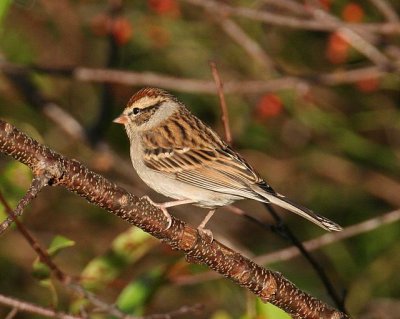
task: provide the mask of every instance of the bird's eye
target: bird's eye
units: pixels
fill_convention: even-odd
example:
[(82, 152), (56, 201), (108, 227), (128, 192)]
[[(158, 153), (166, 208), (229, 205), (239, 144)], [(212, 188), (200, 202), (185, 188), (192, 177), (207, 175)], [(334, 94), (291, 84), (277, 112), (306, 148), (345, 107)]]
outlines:
[(138, 108), (133, 108), (132, 112), (131, 113), (135, 115), (137, 115), (140, 111), (140, 109)]

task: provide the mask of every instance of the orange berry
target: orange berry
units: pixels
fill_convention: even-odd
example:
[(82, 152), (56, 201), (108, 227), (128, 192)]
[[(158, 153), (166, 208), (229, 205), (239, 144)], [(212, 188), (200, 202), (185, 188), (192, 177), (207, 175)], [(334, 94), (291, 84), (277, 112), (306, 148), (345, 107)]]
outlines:
[(365, 14), (363, 8), (359, 5), (355, 3), (348, 3), (344, 8), (342, 12), (342, 17), (344, 21), (349, 22), (354, 22), (352, 23), (360, 22), (362, 21)]
[(283, 109), (283, 105), (282, 101), (278, 95), (270, 93), (272, 94), (267, 94), (263, 96), (262, 97), (258, 103), (256, 107), (256, 114), (262, 119), (264, 119), (276, 116), (281, 113)]
[(380, 83), (380, 80), (379, 79), (375, 77), (370, 77), (372, 78), (367, 78), (357, 81), (355, 84), (358, 89), (359, 90), (363, 92), (372, 92), (376, 91), (379, 87)]
[(331, 0), (319, 0), (320, 5), (327, 11), (329, 11), (331, 6)]
[(132, 25), (131, 25), (130, 21), (125, 18), (121, 17), (115, 19), (113, 24), (112, 33), (118, 45), (123, 45), (129, 42), (129, 41), (132, 37), (133, 33)]
[(151, 10), (152, 10), (158, 14), (162, 15), (177, 16), (180, 14), (179, 6), (176, 0), (147, 0), (148, 4)]
[(327, 49), (326, 54), (327, 59), (332, 63), (337, 64), (344, 63), (346, 60), (348, 56), (349, 44), (339, 33), (335, 32), (329, 36)]

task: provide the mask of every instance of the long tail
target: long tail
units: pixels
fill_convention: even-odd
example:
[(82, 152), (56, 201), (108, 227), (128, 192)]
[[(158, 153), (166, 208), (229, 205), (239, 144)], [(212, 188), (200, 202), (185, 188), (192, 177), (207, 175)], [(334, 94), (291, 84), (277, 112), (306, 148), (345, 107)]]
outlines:
[(284, 196), (280, 194), (276, 193), (271, 193), (272, 189), (264, 189), (264, 187), (259, 191), (255, 190), (258, 194), (262, 196), (265, 202), (270, 202), (281, 207), (293, 212), (305, 218), (319, 226), (324, 229), (330, 231), (341, 231), (343, 227), (326, 218), (317, 214), (310, 210), (289, 200)]

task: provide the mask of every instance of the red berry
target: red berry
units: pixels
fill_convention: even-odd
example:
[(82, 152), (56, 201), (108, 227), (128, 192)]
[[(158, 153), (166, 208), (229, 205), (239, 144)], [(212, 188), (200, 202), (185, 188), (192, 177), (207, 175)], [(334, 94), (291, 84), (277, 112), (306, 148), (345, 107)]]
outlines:
[(329, 11), (331, 6), (331, 0), (319, 0), (320, 5), (327, 11)]
[(375, 77), (370, 77), (372, 78), (367, 78), (360, 80), (356, 82), (356, 86), (358, 89), (359, 90), (363, 92), (372, 92), (376, 91), (379, 87), (380, 83), (380, 80), (379, 79)]
[(163, 15), (178, 16), (180, 12), (179, 7), (179, 6), (176, 0), (147, 0), (148, 4), (151, 10), (152, 10), (158, 14)]
[(344, 21), (356, 23), (357, 22), (361, 22), (364, 16), (364, 12), (363, 8), (359, 5), (355, 3), (348, 3), (344, 8), (342, 12), (342, 17)]
[(349, 44), (339, 33), (335, 32), (329, 36), (327, 49), (326, 54), (327, 59), (332, 63), (337, 64), (344, 63), (346, 60), (348, 56)]
[(131, 38), (133, 33), (132, 26), (130, 22), (130, 21), (125, 18), (121, 17), (115, 19), (113, 25), (112, 32), (117, 44), (122, 45), (128, 43)]
[(262, 97), (258, 103), (256, 107), (256, 111), (257, 115), (258, 116), (262, 119), (264, 119), (276, 116), (282, 112), (283, 108), (283, 104), (279, 96), (275, 95), (277, 94), (267, 94), (263, 96)]

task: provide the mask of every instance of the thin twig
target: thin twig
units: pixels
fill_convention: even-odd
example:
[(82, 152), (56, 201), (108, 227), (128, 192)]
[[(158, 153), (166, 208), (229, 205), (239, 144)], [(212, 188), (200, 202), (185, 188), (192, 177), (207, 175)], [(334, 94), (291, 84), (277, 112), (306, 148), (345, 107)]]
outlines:
[(216, 16), (215, 20), (221, 27), (225, 32), (228, 35), (251, 57), (254, 61), (256, 61), (267, 69), (267, 71), (272, 72), (275, 70), (275, 64), (274, 62), (263, 49), (258, 42), (252, 39), (236, 22), (231, 19), (224, 17), (220, 16)]
[[(128, 316), (122, 312), (114, 306), (104, 302), (92, 293), (87, 291), (70, 276), (62, 271), (53, 261), (45, 249), (42, 248), (37, 240), (32, 236), (28, 230), (22, 223), (15, 219), (16, 225), (19, 231), (23, 236), (39, 257), (40, 261), (47, 265), (52, 273), (58, 281), (65, 285), (69, 288), (82, 295), (94, 305), (108, 313), (117, 317), (117, 318), (132, 319), (138, 319), (135, 317)], [(12, 210), (8, 203), (0, 190), (0, 201), (9, 215), (12, 214)]]
[(400, 20), (398, 15), (392, 6), (388, 1), (382, 0), (370, 0), (370, 2), (374, 4), (377, 8), (384, 16), (387, 20), (387, 21), (392, 22), (398, 23)]
[(391, 66), (394, 69), (398, 68), (396, 66), (392, 66), (392, 62), (376, 47), (356, 30), (345, 25), (340, 26), (342, 23), (337, 17), (320, 8), (320, 3), (315, 0), (309, 0), (307, 10), (311, 12), (313, 16), (318, 21), (325, 24), (330, 24), (338, 26), (336, 32), (338, 32), (347, 42), (350, 45), (378, 66), (385, 67)]
[(156, 314), (145, 316), (138, 319), (168, 319), (177, 317), (190, 314), (192, 315), (196, 315), (203, 311), (205, 305), (201, 304), (196, 304), (192, 306), (183, 306), (176, 310), (165, 314)]
[(18, 312), (18, 308), (16, 308), (14, 307), (7, 315), (5, 318), (6, 319), (12, 319), (16, 316)]
[[(396, 222), (400, 220), (400, 210), (396, 210), (370, 219), (348, 227), (344, 228), (341, 232), (327, 233), (319, 237), (310, 240), (303, 243), (304, 248), (309, 252), (316, 250), (324, 246), (352, 237), (371, 231), (387, 224)], [(297, 247), (292, 246), (266, 255), (258, 256), (254, 259), (257, 262), (263, 264), (271, 264), (271, 263), (284, 261), (295, 258), (301, 254)]]
[(286, 16), (274, 13), (251, 9), (246, 7), (232, 6), (212, 0), (183, 0), (193, 5), (202, 7), (208, 10), (213, 10), (222, 15), (233, 15), (246, 18), (257, 21), (260, 21), (267, 24), (290, 28), (307, 30), (334, 31), (340, 27), (352, 28), (354, 29), (385, 34), (396, 34), (400, 33), (400, 24), (391, 22), (383, 23), (346, 23), (324, 24), (317, 20), (311, 19), (301, 19), (291, 16)]
[(42, 316), (51, 318), (66, 319), (84, 319), (81, 317), (72, 315), (61, 312), (57, 312), (51, 309), (47, 308), (28, 302), (13, 298), (0, 294), (0, 303), (14, 308), (20, 311), (31, 313)]
[(288, 240), (295, 246), (294, 249), (296, 249), (298, 253), (304, 256), (306, 260), (310, 263), (320, 278), (325, 287), (326, 287), (327, 291), (339, 308), (342, 307), (341, 310), (345, 312), (344, 305), (344, 300), (339, 297), (334, 287), (329, 278), (325, 272), (323, 268), (314, 257), (310, 255), (304, 245), (294, 234), (288, 226), (284, 224), (283, 220), (281, 218), (275, 210), (270, 204), (265, 204), (269, 212), (276, 222), (276, 225), (271, 225), (261, 221), (254, 217), (253, 217), (241, 209), (231, 205), (227, 207), (230, 211), (241, 216), (242, 216), (265, 229), (272, 231), (275, 233)]
[(215, 83), (216, 85), (219, 98), (220, 102), (221, 113), (221, 118), (223, 125), (225, 134), (226, 142), (229, 144), (233, 143), (232, 142), (232, 137), (230, 129), (229, 120), (229, 116), (227, 107), (223, 91), (223, 84), (221, 79), (215, 62), (210, 62), (210, 65)]
[(299, 3), (291, 0), (262, 0), (262, 2), (268, 5), (274, 6), (274, 7), (288, 11), (288, 13), (294, 14), (296, 15), (309, 17), (308, 11), (304, 10), (304, 4)]
[[(79, 81), (100, 82), (109, 82), (132, 86), (152, 86), (175, 90), (182, 92), (212, 94), (216, 93), (214, 81), (210, 81), (190, 78), (179, 78), (151, 72), (144, 72), (124, 71), (112, 69), (97, 69), (82, 67), (78, 67), (66, 69), (53, 68), (38, 66), (28, 67), (20, 65), (5, 63), (0, 61), (0, 69), (7, 74), (29, 70), (44, 73), (50, 74), (54, 76), (67, 76)], [(247, 94), (256, 94), (285, 89), (292, 89), (300, 84), (325, 85), (330, 86), (354, 83), (362, 80), (374, 78), (380, 78), (392, 72), (393, 71), (377, 66), (368, 66), (368, 67), (346, 70), (339, 70), (329, 73), (307, 74), (300, 76), (284, 76), (277, 78), (264, 81), (256, 80), (249, 80), (241, 81), (231, 80), (224, 83), (224, 93)], [(81, 136), (82, 132), (79, 129), (75, 129), (73, 135)], [(49, 110), (53, 106), (49, 103)], [(57, 116), (57, 112), (53, 117)]]
[[(345, 228), (340, 232), (331, 232), (304, 242), (303, 243), (304, 248), (309, 252), (315, 251), (333, 243), (362, 234), (376, 229), (383, 226), (400, 221), (400, 210), (395, 210), (359, 223)], [(280, 250), (255, 257), (254, 260), (258, 263), (267, 265), (268, 264), (287, 261), (302, 255), (299, 249), (295, 246), (291, 246)], [(221, 276), (211, 271), (204, 272), (194, 275), (185, 275), (176, 277), (172, 279), (175, 284), (182, 285), (189, 285), (212, 280), (221, 279)], [(245, 217), (251, 216), (239, 208), (233, 206), (227, 206), (231, 211)], [(257, 220), (257, 224), (262, 223), (261, 221)]]
[(324, 269), (314, 257), (307, 251), (302, 243), (295, 235), (289, 227), (285, 225), (281, 217), (269, 203), (265, 203), (264, 205), (267, 209), (276, 222), (276, 226), (279, 234), (284, 238), (288, 240), (294, 245), (310, 264), (316, 272), (321, 280), (327, 291), (338, 308), (346, 314), (345, 304), (345, 300), (338, 294), (331, 281), (326, 273)]
[[(39, 257), (40, 261), (47, 265), (51, 271), (56, 277), (60, 282), (65, 283), (69, 282), (68, 276), (64, 274), (52, 260), (45, 249), (42, 248), (37, 240), (33, 237), (25, 226), (17, 219), (14, 219), (18, 230), (26, 240)], [(12, 216), (13, 212), (1, 191), (0, 192), (0, 201), (8, 215)]]
[(21, 216), (25, 207), (34, 199), (44, 186), (48, 185), (49, 178), (43, 175), (36, 175), (33, 179), (30, 187), (23, 197), (18, 203), (14, 211), (10, 213), (10, 214), (0, 225), (0, 235), (10, 226), (17, 217)]
[[(101, 300), (96, 296), (92, 293), (83, 288), (80, 284), (76, 283), (73, 278), (62, 271), (53, 261), (45, 249), (42, 248), (39, 243), (31, 234), (25, 226), (17, 219), (15, 219), (18, 230), (25, 239), (36, 253), (39, 257), (40, 261), (47, 265), (52, 273), (56, 278), (56, 279), (69, 288), (82, 295), (94, 305), (99, 308), (112, 315), (116, 316), (117, 318), (132, 319), (136, 319), (136, 317), (132, 317), (128, 316), (121, 311), (117, 309), (115, 305), (111, 305)], [(7, 213), (11, 216), (13, 212), (10, 206), (0, 190), (0, 201), (4, 207)]]
[(232, 205), (228, 205), (223, 208), (235, 214), (245, 218), (251, 222), (269, 231), (273, 231), (272, 232), (276, 231), (276, 226), (262, 221), (253, 216), (241, 209), (237, 207)]
[(94, 294), (88, 291), (79, 284), (77, 282), (71, 281), (68, 285), (70, 288), (79, 293), (92, 303), (100, 311), (111, 315), (121, 319), (139, 319), (139, 317), (128, 315), (119, 310), (116, 306), (117, 305), (107, 303), (100, 299)]

